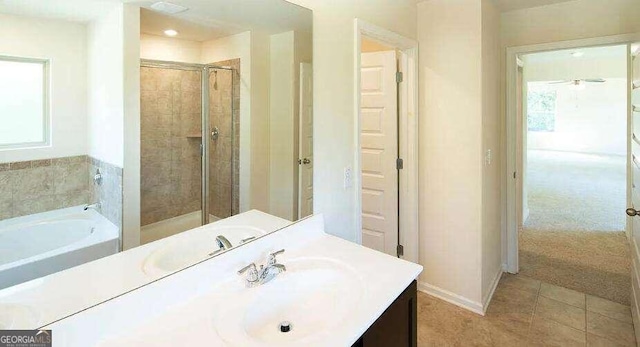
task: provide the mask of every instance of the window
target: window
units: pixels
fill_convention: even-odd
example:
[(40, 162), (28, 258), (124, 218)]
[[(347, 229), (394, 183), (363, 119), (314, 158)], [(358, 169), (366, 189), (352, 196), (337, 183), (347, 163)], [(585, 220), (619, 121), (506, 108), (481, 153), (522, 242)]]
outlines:
[(556, 108), (556, 101), (557, 95), (555, 90), (530, 83), (528, 87), (529, 89), (527, 93), (527, 121), (528, 131), (548, 132), (552, 132), (555, 130)]
[(49, 131), (48, 98), (48, 62), (44, 60), (7, 57), (0, 56), (0, 149), (36, 147), (48, 145), (50, 140)]

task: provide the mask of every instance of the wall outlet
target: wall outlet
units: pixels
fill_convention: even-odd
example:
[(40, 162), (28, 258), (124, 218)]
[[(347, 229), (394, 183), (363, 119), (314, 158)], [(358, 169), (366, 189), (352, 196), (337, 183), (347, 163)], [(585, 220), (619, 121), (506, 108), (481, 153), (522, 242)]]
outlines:
[(344, 168), (344, 189), (348, 189), (348, 188), (352, 187), (353, 183), (353, 171), (351, 167), (349, 166), (348, 166)]

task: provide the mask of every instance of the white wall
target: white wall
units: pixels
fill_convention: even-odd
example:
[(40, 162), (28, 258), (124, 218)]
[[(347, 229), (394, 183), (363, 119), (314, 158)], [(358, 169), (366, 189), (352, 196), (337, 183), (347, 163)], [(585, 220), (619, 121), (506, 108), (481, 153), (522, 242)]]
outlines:
[(270, 60), (269, 55), (270, 35), (254, 31), (251, 34), (251, 113), (251, 189), (251, 208), (269, 212), (269, 187), (270, 177), (269, 166), (270, 156), (269, 145), (270, 141), (269, 122), (269, 102)]
[(458, 296), (471, 305), (479, 306), (482, 299), (482, 258), (481, 249), (483, 168), (482, 65), (482, 43), (481, 2), (477, 0), (430, 0), (418, 4), (418, 39), (420, 46), (420, 149), (419, 158), (420, 184), (419, 191), (420, 213), (420, 263), (425, 267), (420, 280), (430, 286), (429, 291), (443, 295)]
[(4, 15), (0, 15), (0, 55), (50, 59), (51, 92), (50, 97), (50, 114), (52, 126), (51, 146), (43, 148), (0, 150), (0, 163), (80, 155), (87, 154), (87, 118), (86, 114), (87, 104), (87, 45), (86, 41), (87, 29), (84, 24), (65, 21)]
[(295, 35), (294, 31), (290, 31), (270, 36), (270, 113), (269, 117), (270, 139), (270, 194), (270, 213), (289, 220), (293, 220), (295, 215), (294, 204), (297, 200), (293, 184), (294, 180), (295, 169), (298, 165), (294, 158), (294, 149), (297, 143), (294, 138), (294, 120), (296, 116), (294, 101), (297, 95), (293, 81), (297, 78), (295, 66)]
[(178, 39), (146, 34), (140, 34), (140, 59), (161, 60), (188, 63), (200, 63), (202, 56), (203, 44), (202, 42)]
[(241, 77), (240, 86), (240, 152), (239, 156), (240, 168), (240, 201), (239, 205), (240, 211), (246, 211), (252, 208), (251, 199), (251, 182), (252, 172), (251, 149), (252, 140), (251, 135), (251, 129), (252, 125), (250, 116), (252, 111), (251, 103), (252, 83), (252, 78), (251, 33), (249, 31), (215, 40), (203, 42), (202, 47), (201, 55), (199, 59), (200, 63), (209, 63), (240, 58), (240, 73)]
[(501, 195), (500, 191), (502, 174), (500, 141), (501, 137), (500, 108), (500, 84), (498, 76), (500, 71), (500, 59), (502, 52), (500, 48), (500, 30), (499, 11), (491, 0), (482, 0), (482, 134), (484, 164), (482, 182), (482, 300), (482, 304), (485, 309), (493, 289), (502, 272), (501, 206)]
[(88, 37), (88, 94), (89, 146), (88, 155), (120, 167), (124, 166), (124, 92), (123, 87), (124, 69), (123, 42), (124, 38), (123, 27), (123, 5), (119, 4), (102, 16), (89, 24)]
[(124, 78), (123, 85), (124, 101), (124, 150), (123, 191), (123, 245), (125, 250), (140, 245), (140, 38), (140, 8), (133, 5), (123, 5), (123, 29), (124, 35), (123, 50), (124, 64), (123, 62)]
[(313, 10), (314, 135), (314, 213), (323, 213), (326, 219), (326, 229), (330, 233), (351, 241), (357, 241), (361, 232), (356, 227), (360, 214), (355, 209), (357, 196), (355, 187), (343, 188), (343, 175), (345, 166), (353, 168), (357, 154), (355, 123), (356, 119), (355, 100), (356, 95), (354, 66), (355, 54), (354, 18), (358, 18), (411, 38), (415, 38), (417, 25), (416, 6), (414, 0), (367, 0), (366, 5), (357, 0), (328, 1), (324, 0), (289, 0)]
[[(556, 91), (557, 100), (556, 107), (555, 130), (551, 132), (528, 131), (527, 150), (549, 150), (625, 156), (627, 152), (627, 78), (605, 78), (607, 81), (601, 84), (588, 84), (584, 90), (577, 91), (568, 85), (545, 86), (545, 88)], [(626, 66), (626, 58), (621, 64)]]
[(640, 31), (640, 6), (637, 0), (606, 0), (575, 0), (551, 5), (507, 12), (501, 14), (501, 27), (502, 45), (506, 47), (524, 45), (615, 35)]

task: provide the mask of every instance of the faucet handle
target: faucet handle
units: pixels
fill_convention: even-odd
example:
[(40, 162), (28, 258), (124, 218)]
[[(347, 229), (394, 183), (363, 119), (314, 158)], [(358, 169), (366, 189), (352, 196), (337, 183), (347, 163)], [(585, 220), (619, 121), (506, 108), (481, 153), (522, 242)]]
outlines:
[(272, 265), (276, 264), (276, 256), (285, 252), (285, 249), (282, 249), (275, 252), (271, 253), (270, 254), (268, 260), (268, 265)]
[(258, 271), (256, 267), (255, 263), (251, 263), (238, 271), (238, 275), (241, 275), (248, 271), (247, 280), (248, 282), (252, 282), (257, 281), (258, 277)]

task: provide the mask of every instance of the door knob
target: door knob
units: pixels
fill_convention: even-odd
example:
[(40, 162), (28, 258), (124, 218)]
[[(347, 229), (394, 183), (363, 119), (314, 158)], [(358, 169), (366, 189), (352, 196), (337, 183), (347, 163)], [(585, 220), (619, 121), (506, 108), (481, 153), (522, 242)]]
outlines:
[(636, 210), (633, 208), (630, 208), (626, 209), (626, 214), (631, 217), (640, 215), (640, 211)]
[(220, 132), (219, 133), (219, 129), (216, 125), (212, 130), (211, 134), (211, 138), (214, 142), (215, 141), (218, 139)]

